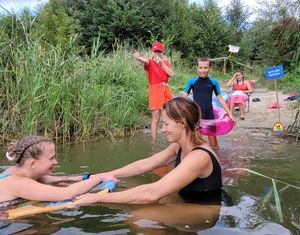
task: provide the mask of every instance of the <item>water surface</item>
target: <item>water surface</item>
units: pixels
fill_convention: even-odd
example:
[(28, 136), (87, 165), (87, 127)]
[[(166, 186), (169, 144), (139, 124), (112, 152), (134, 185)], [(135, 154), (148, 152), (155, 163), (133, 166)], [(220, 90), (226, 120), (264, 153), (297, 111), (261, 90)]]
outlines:
[[(242, 136), (232, 134), (219, 138), (220, 149), (219, 154), (224, 174), (224, 189), (229, 196), (228, 203), (223, 202), (222, 206), (212, 206), (184, 203), (175, 195), (167, 198), (168, 204), (142, 206), (101, 204), (94, 206), (86, 206), (23, 218), (8, 222), (4, 221), (0, 222), (0, 234), (139, 234), (182, 234), (186, 232), (204, 234), (299, 234), (300, 218), (299, 200), (300, 196), (300, 190), (289, 188), (281, 194), (281, 204), (283, 212), (283, 222), (279, 221), (274, 198), (264, 203), (265, 196), (272, 186), (271, 180), (242, 171), (227, 171), (228, 168), (248, 168), (268, 176), (299, 186), (300, 170), (300, 163), (299, 159), (300, 145), (272, 136), (258, 133), (252, 133)], [(58, 159), (59, 163), (55, 170), (55, 174), (62, 175), (76, 174), (86, 172), (101, 172), (110, 170), (150, 155), (168, 145), (164, 138), (160, 136), (158, 143), (153, 149), (150, 143), (150, 134), (138, 134), (131, 138), (122, 139), (115, 142), (107, 141), (70, 144), (58, 146)], [(144, 175), (121, 180), (117, 190), (123, 190), (141, 184), (157, 180), (158, 176), (151, 174)], [(1, 159), (0, 164), (3, 171), (9, 164), (5, 159)], [(281, 189), (286, 185), (277, 183), (277, 188)]]

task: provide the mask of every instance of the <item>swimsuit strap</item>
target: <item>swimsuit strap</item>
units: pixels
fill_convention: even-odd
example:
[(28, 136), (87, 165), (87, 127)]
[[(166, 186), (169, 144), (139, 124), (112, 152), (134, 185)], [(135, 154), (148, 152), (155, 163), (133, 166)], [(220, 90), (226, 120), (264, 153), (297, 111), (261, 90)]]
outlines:
[(221, 168), (218, 161), (217, 160), (215, 156), (212, 152), (205, 148), (201, 147), (194, 147), (196, 148), (192, 149), (192, 151), (197, 150), (202, 150), (208, 153), (211, 159), (214, 166), (219, 166), (219, 167), (221, 171)]
[[(219, 165), (218, 161), (216, 159), (215, 155), (210, 151), (202, 147), (196, 147), (192, 149), (192, 151), (197, 150), (202, 150), (208, 153), (212, 161), (213, 165)], [(178, 151), (175, 163), (175, 168), (181, 161), (181, 157), (180, 159), (182, 150), (181, 147)]]
[(12, 175), (11, 173), (3, 173), (5, 174), (0, 174), (0, 179), (3, 179)]

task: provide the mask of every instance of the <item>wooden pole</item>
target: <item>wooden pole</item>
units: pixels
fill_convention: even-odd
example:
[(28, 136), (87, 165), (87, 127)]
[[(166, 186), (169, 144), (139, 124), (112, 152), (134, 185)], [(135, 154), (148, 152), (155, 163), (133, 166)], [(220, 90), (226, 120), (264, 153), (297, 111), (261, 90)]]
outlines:
[(281, 123), (280, 110), (279, 100), (278, 95), (277, 85), (277, 81), (276, 80), (278, 79), (274, 79), (275, 87), (276, 96), (278, 108), (278, 113), (279, 123)]

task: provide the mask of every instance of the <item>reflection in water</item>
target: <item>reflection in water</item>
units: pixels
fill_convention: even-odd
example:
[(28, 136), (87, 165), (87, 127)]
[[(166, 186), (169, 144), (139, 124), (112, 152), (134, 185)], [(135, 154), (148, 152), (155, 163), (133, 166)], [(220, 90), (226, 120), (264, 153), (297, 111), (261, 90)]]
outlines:
[[(295, 189), (288, 189), (281, 195), (284, 218), (284, 222), (280, 225), (276, 216), (275, 203), (272, 197), (267, 204), (263, 203), (265, 189), (273, 186), (271, 181), (242, 171), (230, 172), (225, 169), (232, 168), (248, 168), (277, 179), (299, 186), (300, 170), (300, 163), (299, 159), (300, 146), (283, 142), (278, 139), (267, 139), (263, 134), (252, 137), (247, 135), (241, 136), (227, 135), (219, 139), (220, 149), (218, 154), (222, 165), (225, 190), (232, 200), (232, 204), (228, 203), (220, 206), (210, 206), (183, 202), (178, 196), (173, 195), (163, 200), (162, 204), (137, 206), (129, 205), (107, 205), (87, 206), (29, 217), (12, 221), (0, 223), (0, 234), (138, 234), (183, 234), (187, 232), (205, 234), (284, 234), (299, 233), (300, 217), (299, 204), (300, 192)], [(147, 156), (162, 149), (167, 145), (167, 141), (160, 136), (157, 146), (152, 148), (150, 135), (137, 135), (133, 138), (118, 140), (113, 143), (108, 141), (78, 144), (71, 144), (58, 147), (58, 156), (60, 164), (56, 169), (56, 173), (63, 174), (77, 174), (87, 171), (92, 172), (104, 172), (124, 165)], [(121, 180), (118, 186), (118, 190), (123, 190), (140, 184), (152, 182), (168, 172), (168, 167), (154, 171), (153, 173)], [(0, 172), (7, 168), (8, 163), (3, 156), (0, 160)], [(284, 185), (279, 185), (280, 189)]]
[(16, 235), (39, 234), (52, 234), (60, 230), (60, 225), (64, 223), (69, 222), (75, 220), (72, 218), (57, 218), (53, 216), (51, 216), (47, 214), (41, 214), (41, 215), (30, 217), (26, 219), (19, 219), (17, 223), (13, 221), (11, 222), (2, 222), (2, 226), (0, 228), (1, 234), (12, 234), (12, 233)]
[[(131, 211), (130, 214), (133, 215), (128, 222), (137, 226), (133, 229), (137, 232), (140, 229), (144, 230), (144, 232), (149, 231), (153, 229), (153, 221), (157, 222), (154, 228), (158, 230), (166, 226), (175, 228), (180, 231), (191, 231), (195, 232), (209, 228), (213, 227), (218, 220), (221, 206), (211, 205), (205, 205), (182, 203), (173, 204), (153, 205)], [(162, 223), (165, 226), (157, 226)]]

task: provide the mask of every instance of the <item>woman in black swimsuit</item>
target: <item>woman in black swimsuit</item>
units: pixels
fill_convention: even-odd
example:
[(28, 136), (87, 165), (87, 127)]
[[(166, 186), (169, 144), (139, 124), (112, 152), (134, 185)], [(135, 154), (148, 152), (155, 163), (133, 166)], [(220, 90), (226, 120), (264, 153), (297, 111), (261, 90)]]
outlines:
[(206, 195), (220, 195), (222, 185), (221, 174), (221, 168), (215, 153), (205, 142), (198, 129), (200, 120), (200, 111), (198, 105), (194, 102), (182, 97), (178, 97), (165, 103), (162, 114), (163, 120), (163, 124), (162, 131), (166, 136), (170, 144), (166, 149), (148, 158), (137, 161), (118, 169), (106, 173), (112, 174), (116, 177), (128, 177), (149, 172), (156, 168), (167, 165), (176, 161), (175, 167), (168, 173), (159, 180), (153, 183), (145, 184), (124, 191), (111, 193), (106, 195), (87, 194), (80, 196), (79, 204), (88, 204), (98, 202), (120, 203), (143, 204), (156, 202), (164, 197), (177, 192), (184, 196), (189, 194), (201, 196)]

